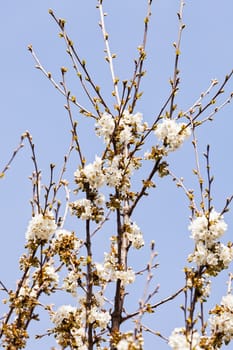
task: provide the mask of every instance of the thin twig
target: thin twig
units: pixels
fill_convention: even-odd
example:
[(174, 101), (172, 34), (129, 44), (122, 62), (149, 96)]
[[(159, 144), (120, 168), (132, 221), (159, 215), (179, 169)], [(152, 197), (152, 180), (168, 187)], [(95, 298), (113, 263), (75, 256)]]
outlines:
[(15, 150), (14, 150), (12, 155), (7, 163), (4, 167), (2, 171), (0, 173), (0, 178), (3, 178), (4, 177), (7, 170), (9, 170), (10, 166), (18, 153), (20, 149), (24, 147), (23, 141), (25, 137), (25, 134), (23, 134), (20, 139), (20, 141), (18, 145)]
[(118, 80), (116, 77), (114, 69), (113, 60), (114, 55), (112, 55), (110, 48), (108, 37), (109, 37), (105, 27), (105, 21), (104, 19), (105, 15), (103, 11), (102, 0), (99, 0), (98, 6), (100, 14), (100, 28), (101, 28), (105, 44), (106, 50), (107, 55), (106, 60), (109, 64), (112, 80), (114, 88), (114, 95), (115, 95), (118, 107), (120, 108), (121, 101), (119, 95), (118, 85)]
[[(180, 294), (184, 291), (185, 288), (183, 287), (178, 290), (178, 291), (171, 295), (166, 298), (163, 299), (159, 302), (155, 304), (150, 305), (150, 309), (154, 309), (153, 310), (162, 305), (174, 299)], [(137, 311), (130, 314), (124, 317), (122, 321), (125, 321), (129, 319), (139, 315), (142, 311), (143, 310), (139, 310), (141, 309), (137, 310)], [(146, 308), (144, 311), (143, 309), (144, 314), (146, 312)], [(144, 306), (147, 307), (147, 306), (148, 305)]]
[[(58, 83), (53, 79), (51, 72), (46, 71), (46, 70), (40, 62), (33, 49), (32, 45), (30, 45), (29, 44), (28, 49), (32, 55), (36, 63), (36, 65), (35, 67), (41, 71), (49, 80), (52, 84), (62, 95), (66, 97), (65, 93)], [(76, 100), (72, 95), (70, 95), (69, 100), (80, 109), (80, 112), (82, 112), (89, 116), (91, 116), (96, 119), (97, 117), (95, 116), (83, 106), (79, 103)]]
[(169, 118), (172, 118), (173, 113), (175, 109), (175, 107), (174, 102), (176, 93), (178, 89), (179, 81), (179, 68), (178, 68), (180, 53), (181, 39), (183, 30), (185, 26), (183, 23), (183, 16), (184, 0), (180, 0), (180, 8), (178, 14), (179, 26), (178, 37), (177, 41), (174, 45), (176, 50), (175, 61), (174, 67), (173, 80), (171, 80), (172, 94), (171, 93), (170, 107)]

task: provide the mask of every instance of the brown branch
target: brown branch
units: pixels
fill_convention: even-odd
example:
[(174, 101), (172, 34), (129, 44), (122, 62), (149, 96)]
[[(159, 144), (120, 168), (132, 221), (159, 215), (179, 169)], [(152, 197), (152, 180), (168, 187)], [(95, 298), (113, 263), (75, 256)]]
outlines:
[(173, 113), (175, 109), (174, 102), (176, 93), (178, 90), (178, 86), (180, 81), (179, 78), (179, 68), (178, 68), (180, 53), (180, 49), (182, 33), (185, 26), (183, 23), (183, 14), (184, 0), (180, 0), (180, 9), (177, 15), (178, 15), (179, 25), (178, 38), (177, 43), (174, 44), (175, 46), (176, 51), (174, 68), (173, 79), (171, 82), (172, 91), (171, 95), (170, 106), (169, 118), (172, 118)]
[(18, 145), (15, 150), (14, 150), (12, 155), (7, 163), (4, 167), (2, 171), (0, 173), (0, 178), (3, 178), (7, 170), (9, 170), (10, 166), (18, 153), (20, 149), (24, 147), (23, 141), (25, 137), (25, 134), (23, 134), (20, 139), (20, 141)]
[[(202, 115), (205, 110), (206, 110), (215, 103), (217, 97), (224, 92), (224, 88), (227, 83), (231, 78), (233, 74), (233, 70), (227, 75), (226, 75), (224, 80), (220, 87), (215, 94), (210, 100), (203, 108), (199, 108), (199, 110), (196, 115), (192, 118), (192, 122), (193, 122), (201, 115)], [(190, 126), (191, 122), (190, 123), (189, 122), (187, 126)]]
[(141, 190), (138, 194), (135, 200), (129, 209), (128, 214), (130, 216), (131, 216), (135, 208), (142, 197), (146, 194), (146, 189), (147, 191), (148, 187), (146, 184), (151, 181), (153, 177), (158, 169), (158, 167), (160, 163), (161, 159), (158, 159), (155, 163), (152, 170), (151, 171), (148, 177), (145, 181), (143, 186), (142, 186)]
[[(183, 287), (178, 290), (178, 291), (157, 303), (152, 305), (150, 305), (150, 309), (154, 309), (153, 310), (162, 305), (174, 299), (186, 289)], [(124, 322), (129, 319), (139, 315), (142, 311), (145, 313), (146, 313), (147, 304), (146, 306), (145, 304), (145, 308), (142, 310), (140, 309), (126, 316), (122, 319), (122, 322)]]

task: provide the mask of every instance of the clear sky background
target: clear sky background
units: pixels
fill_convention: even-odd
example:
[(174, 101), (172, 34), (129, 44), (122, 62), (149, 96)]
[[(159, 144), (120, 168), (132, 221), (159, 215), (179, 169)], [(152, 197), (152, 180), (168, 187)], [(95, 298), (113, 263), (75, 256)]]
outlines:
[[(43, 0), (35, 2), (27, 0), (15, 1), (4, 1), (1, 6), (0, 105), (0, 164), (2, 168), (11, 155), (22, 133), (27, 129), (32, 134), (44, 183), (48, 180), (50, 162), (61, 165), (70, 140), (70, 127), (67, 115), (63, 107), (65, 100), (34, 67), (33, 59), (27, 49), (27, 44), (32, 44), (45, 68), (59, 80), (59, 70), (61, 66), (70, 66), (69, 59), (64, 52), (64, 43), (58, 37), (58, 28), (48, 13), (48, 9), (52, 7), (57, 16), (67, 19), (67, 31), (77, 45), (81, 57), (86, 59), (87, 65), (92, 73), (97, 84), (103, 88), (107, 100), (111, 101), (111, 82), (108, 67), (104, 60), (104, 46), (98, 25), (99, 17), (95, 1), (67, 1)], [(208, 86), (211, 79), (216, 77), (220, 82), (233, 67), (233, 20), (233, 0), (187, 0), (184, 12), (184, 21), (186, 28), (183, 34), (180, 65), (181, 75), (180, 93), (177, 99), (180, 109), (186, 110)], [(148, 247), (150, 240), (155, 239), (160, 267), (155, 274), (154, 285), (160, 284), (160, 291), (156, 297), (157, 301), (171, 294), (184, 284), (182, 271), (187, 256), (191, 251), (192, 245), (187, 228), (189, 221), (189, 213), (186, 200), (182, 191), (177, 189), (169, 178), (157, 181), (158, 188), (151, 192), (151, 198), (145, 198), (143, 203), (135, 213), (135, 219), (144, 232), (146, 243), (143, 258), (148, 257)], [(31, 187), (28, 179), (33, 169), (30, 151), (27, 145), (17, 157), (6, 177), (0, 183), (0, 215), (1, 219), (0, 278), (9, 288), (13, 288), (19, 275), (17, 263), (25, 242), (25, 231), (32, 212), (29, 202), (31, 195)], [(144, 95), (137, 109), (144, 114), (144, 119), (150, 123), (159, 111), (169, 92), (169, 78), (173, 75), (174, 51), (172, 44), (177, 38), (178, 23), (176, 14), (179, 8), (179, 0), (155, 0), (152, 9), (152, 16), (148, 37), (148, 57), (145, 64), (147, 73), (142, 85)], [(112, 49), (118, 56), (115, 62), (117, 75), (121, 79), (128, 79), (133, 73), (133, 60), (137, 54), (137, 46), (141, 44), (147, 1), (141, 0), (106, 0), (105, 8), (108, 13), (106, 23)], [(224, 205), (226, 196), (233, 194), (233, 161), (232, 157), (233, 143), (233, 105), (229, 105), (215, 117), (214, 123), (208, 123), (198, 131), (200, 149), (200, 153), (205, 152), (207, 143), (211, 145), (211, 158), (212, 172), (215, 177), (213, 193), (216, 210), (221, 210)], [(178, 306), (183, 302), (182, 298), (163, 307), (152, 318), (151, 323), (145, 322), (152, 328), (168, 336), (173, 328), (183, 325), (183, 316)], [(198, 188), (191, 170), (195, 167), (192, 147), (188, 141), (181, 149), (170, 157), (171, 168), (177, 175), (185, 178), (187, 187)], [(80, 137), (83, 149), (87, 149), (89, 159), (93, 160), (100, 143), (96, 144), (84, 125)], [(219, 302), (226, 289), (227, 274), (223, 274), (213, 284), (213, 293), (210, 306)], [(145, 350), (157, 348), (164, 350), (169, 347), (159, 339), (147, 336)], [(226, 240), (233, 240), (233, 215), (231, 211), (225, 218), (229, 228)], [(74, 94), (79, 95), (80, 87), (70, 71), (68, 76)], [(68, 170), (68, 176), (71, 180), (77, 164), (75, 158)], [(36, 350), (43, 348), (31, 341), (27, 348)], [(48, 349), (53, 344), (50, 339), (45, 339), (43, 349)], [(233, 91), (233, 80), (226, 87), (226, 95)], [(131, 261), (137, 265), (139, 258), (136, 252)], [(80, 119), (77, 109), (74, 113)], [(62, 304), (63, 300), (57, 302)]]

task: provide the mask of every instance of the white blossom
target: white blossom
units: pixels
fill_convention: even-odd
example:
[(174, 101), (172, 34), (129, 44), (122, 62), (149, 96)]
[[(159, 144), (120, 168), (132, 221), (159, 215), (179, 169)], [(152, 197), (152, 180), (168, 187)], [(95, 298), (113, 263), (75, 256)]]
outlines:
[(130, 268), (129, 268), (125, 271), (121, 271), (119, 270), (115, 271), (114, 275), (115, 279), (120, 279), (122, 284), (124, 285), (133, 283), (135, 280), (135, 272)]
[(229, 264), (232, 262), (233, 258), (233, 250), (232, 246), (227, 246), (219, 242), (215, 242), (211, 245), (206, 245), (204, 242), (200, 241), (196, 243), (196, 245), (194, 253), (190, 254), (188, 258), (190, 262), (192, 261), (196, 263), (198, 267), (199, 266), (203, 266), (208, 265), (211, 269), (217, 273), (224, 269), (228, 268)]
[(86, 220), (91, 219), (92, 215), (92, 207), (91, 202), (89, 199), (83, 198), (81, 199), (79, 199), (73, 202), (71, 206), (72, 208), (72, 213), (75, 214), (83, 220)]
[(70, 271), (66, 277), (64, 278), (62, 288), (63, 289), (72, 294), (72, 296), (76, 297), (77, 296), (78, 278), (77, 274), (73, 271)]
[(232, 294), (228, 294), (228, 295), (222, 297), (221, 304), (223, 306), (228, 310), (231, 312), (233, 312), (233, 296)]
[(74, 316), (76, 312), (76, 308), (70, 305), (61, 305), (56, 312), (52, 315), (51, 320), (55, 325), (57, 327), (61, 326), (64, 320), (70, 320), (71, 317), (75, 317)]
[(52, 244), (53, 250), (57, 244), (61, 245), (65, 243), (63, 242), (70, 241), (68, 242), (72, 241), (73, 249), (73, 250), (78, 251), (82, 243), (82, 241), (77, 238), (74, 233), (68, 230), (64, 229), (59, 229), (55, 231), (55, 236), (52, 241)]
[(231, 244), (225, 245), (217, 241), (225, 232), (227, 228), (227, 225), (224, 220), (221, 214), (212, 209), (209, 216), (203, 214), (197, 217), (193, 220), (189, 226), (189, 230), (191, 231), (191, 236), (195, 241), (195, 251), (189, 255), (188, 260), (189, 262), (193, 261), (199, 266), (207, 266), (207, 273), (211, 275), (216, 275), (222, 270), (227, 268), (233, 259), (233, 249)]
[(90, 311), (90, 313), (88, 319), (90, 323), (95, 323), (96, 325), (97, 326), (103, 329), (106, 328), (108, 323), (110, 322), (111, 318), (111, 317), (108, 311), (103, 311), (96, 307), (92, 307)]
[(228, 268), (229, 264), (233, 261), (233, 248), (230, 244), (230, 246), (227, 246), (221, 243), (217, 243), (216, 249), (216, 253), (218, 254), (219, 259), (223, 264), (224, 268)]
[(128, 350), (129, 343), (128, 342), (126, 339), (121, 339), (119, 343), (117, 345), (117, 350)]
[(132, 137), (132, 132), (130, 126), (126, 125), (125, 124), (122, 130), (119, 135), (119, 142), (123, 144), (126, 143), (127, 145)]
[(135, 338), (133, 335), (133, 332), (130, 331), (121, 335), (123, 336), (118, 343), (116, 347), (117, 350), (126, 350), (131, 349), (138, 350), (142, 349), (143, 341), (142, 334), (140, 334), (140, 340)]
[(115, 127), (115, 123), (113, 117), (108, 113), (106, 112), (102, 114), (102, 115), (98, 120), (96, 123), (96, 134), (99, 136), (103, 136), (104, 138), (105, 143), (108, 143), (113, 132)]
[(191, 223), (189, 226), (189, 230), (192, 232), (191, 236), (194, 240), (198, 241), (199, 240), (205, 241), (207, 243), (219, 238), (224, 234), (227, 229), (227, 225), (223, 219), (223, 216), (221, 215), (213, 209), (210, 213), (209, 216), (209, 221), (207, 218), (204, 214), (195, 218)]
[(226, 295), (228, 296), (223, 296), (221, 301), (221, 305), (220, 306), (216, 306), (216, 310), (212, 310), (212, 314), (209, 320), (211, 331), (215, 336), (220, 337), (221, 335), (222, 340), (227, 343), (233, 339), (233, 295), (231, 294)]
[(171, 336), (170, 334), (168, 345), (174, 350), (200, 350), (202, 349), (198, 346), (200, 338), (197, 332), (193, 332), (193, 334), (188, 336), (188, 338), (185, 334), (185, 332), (184, 328), (175, 328), (172, 332)]
[(144, 247), (144, 241), (142, 233), (140, 229), (136, 223), (134, 222), (130, 224), (129, 225), (129, 226), (126, 233), (127, 237), (132, 244), (133, 247), (137, 249), (140, 249), (143, 245)]
[(93, 299), (95, 300), (95, 304), (100, 307), (102, 307), (104, 305), (105, 301), (105, 299), (103, 293), (100, 291), (98, 292), (93, 295)]
[(44, 215), (40, 214), (36, 214), (30, 221), (25, 235), (27, 241), (43, 240), (47, 241), (49, 238), (55, 231), (57, 227), (53, 216), (49, 213), (48, 213)]
[(75, 327), (73, 328), (71, 328), (70, 331), (72, 335), (73, 338), (75, 338), (76, 345), (79, 350), (88, 350), (88, 349), (87, 345), (84, 344), (85, 338), (85, 328), (83, 327), (78, 327), (80, 328)]
[(147, 123), (143, 122), (143, 117), (142, 113), (136, 112), (138, 113), (132, 114), (128, 112), (130, 111), (126, 110), (121, 117), (120, 122), (120, 126), (123, 126), (124, 128), (127, 126), (129, 126), (131, 131), (131, 135), (138, 136), (134, 134), (136, 133), (140, 133), (144, 132), (147, 128), (148, 127)]
[(85, 183), (88, 183), (91, 189), (97, 189), (103, 185), (104, 183), (104, 177), (103, 173), (102, 168), (103, 163), (100, 157), (96, 156), (94, 162), (87, 165), (83, 168), (79, 169), (76, 170), (74, 174), (75, 180), (81, 189), (83, 189)]
[(38, 294), (40, 288), (39, 288), (38, 284), (34, 283), (32, 287), (30, 287), (29, 279), (26, 279), (24, 283), (19, 290), (19, 292), (18, 296), (23, 298), (28, 297), (33, 298), (37, 298)]
[(186, 124), (182, 123), (177, 123), (176, 120), (172, 119), (165, 119), (161, 122), (163, 123), (158, 124), (155, 130), (155, 134), (158, 138), (159, 140), (163, 142), (164, 146), (168, 146), (169, 151), (173, 151), (175, 150), (181, 146), (185, 140), (185, 139), (189, 137), (191, 133), (190, 129)]
[(95, 205), (99, 206), (103, 206), (105, 203), (105, 198), (104, 194), (100, 193), (99, 193), (95, 199), (94, 201)]
[(110, 162), (109, 160), (109, 165), (105, 168), (104, 169), (106, 184), (111, 187), (115, 187), (119, 186), (122, 180), (123, 172), (123, 171), (121, 168), (120, 164), (122, 157), (123, 156), (117, 155), (113, 157), (113, 158)]
[(143, 117), (142, 113), (138, 112), (132, 115), (131, 116), (131, 123), (136, 126), (136, 129), (138, 133), (143, 132), (148, 128), (148, 124), (145, 122), (143, 122)]
[(105, 268), (107, 267), (103, 264), (99, 263), (95, 263), (96, 270), (97, 274), (101, 280), (106, 281), (106, 282), (111, 280), (112, 279), (113, 271), (115, 271), (111, 268)]
[(57, 285), (59, 281), (59, 276), (54, 267), (55, 266), (49, 265), (48, 265), (44, 267), (43, 272), (44, 276), (43, 277), (50, 283), (52, 282), (54, 286), (58, 286)]

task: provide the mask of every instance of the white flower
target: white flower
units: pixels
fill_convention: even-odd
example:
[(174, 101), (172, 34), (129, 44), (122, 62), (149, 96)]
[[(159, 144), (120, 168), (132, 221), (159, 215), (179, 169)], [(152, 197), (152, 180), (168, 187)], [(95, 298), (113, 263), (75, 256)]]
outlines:
[(133, 283), (135, 280), (135, 272), (130, 268), (128, 268), (127, 271), (121, 271), (119, 270), (115, 271), (115, 279), (120, 279), (122, 284), (124, 285)]
[(128, 342), (126, 339), (121, 339), (119, 343), (117, 345), (117, 350), (128, 350), (129, 343)]
[(51, 283), (52, 281), (55, 286), (58, 284), (59, 280), (59, 276), (57, 272), (55, 270), (54, 266), (51, 265), (45, 266), (44, 270), (43, 271), (43, 272), (45, 276), (44, 277)]
[(103, 163), (100, 157), (96, 156), (94, 162), (87, 165), (83, 168), (76, 170), (74, 174), (76, 184), (77, 182), (82, 190), (84, 187), (84, 183), (88, 183), (91, 189), (97, 189), (103, 185), (104, 183), (104, 177), (102, 169), (102, 163)]
[(182, 145), (186, 138), (190, 136), (191, 132), (189, 127), (183, 123), (178, 123), (173, 119), (164, 119), (162, 123), (158, 124), (155, 130), (155, 134), (158, 138), (159, 140), (163, 142), (164, 145), (168, 147), (170, 151), (174, 151)]
[(53, 249), (55, 249), (56, 245), (57, 244), (61, 245), (68, 241), (70, 244), (72, 241), (73, 249), (73, 250), (78, 251), (82, 243), (82, 241), (77, 238), (74, 233), (65, 229), (58, 229), (60, 230), (56, 230), (54, 240), (53, 238), (52, 245)]
[(103, 329), (106, 328), (107, 324), (110, 322), (111, 318), (109, 312), (100, 310), (96, 307), (93, 307), (90, 311), (89, 318), (88, 316), (88, 320), (90, 323), (94, 323), (99, 327)]
[(224, 268), (228, 268), (229, 264), (232, 262), (233, 258), (233, 247), (231, 246), (227, 246), (221, 243), (220, 242), (217, 246), (217, 253), (220, 261), (223, 263), (224, 267)]
[(169, 338), (169, 340), (168, 345), (174, 350), (188, 350), (190, 349), (190, 345), (187, 340), (182, 328), (175, 328)]
[[(148, 127), (147, 123), (141, 121), (143, 118), (141, 113), (132, 114), (125, 110), (119, 119), (119, 123), (117, 124), (117, 128), (119, 128), (119, 143), (123, 144), (125, 143), (134, 142), (138, 138), (140, 133), (144, 132)], [(115, 128), (115, 121), (111, 114), (104, 112), (96, 123), (96, 135), (104, 137), (104, 142), (107, 144), (110, 140)]]
[(223, 296), (221, 301), (221, 305), (223, 306), (231, 312), (233, 312), (233, 295), (231, 294), (226, 295), (228, 296)]
[(72, 294), (72, 296), (76, 297), (77, 296), (78, 278), (77, 274), (73, 271), (70, 271), (68, 275), (64, 278), (62, 288), (63, 289)]
[(71, 306), (72, 305), (63, 305), (58, 308), (58, 310), (54, 313), (56, 314), (52, 315), (51, 320), (55, 325), (57, 327), (61, 326), (61, 325), (65, 319), (67, 322), (72, 317), (74, 317), (76, 310), (76, 308)]
[(198, 346), (200, 338), (197, 332), (195, 332), (190, 336), (189, 334), (188, 338), (185, 334), (185, 332), (184, 328), (175, 328), (169, 338), (169, 340), (168, 345), (174, 350), (200, 350), (202, 349)]
[(19, 292), (18, 296), (23, 298), (28, 297), (33, 298), (37, 298), (39, 290), (40, 290), (39, 286), (35, 283), (32, 287), (30, 286), (29, 279), (26, 279), (20, 289)]
[(133, 223), (131, 223), (127, 229), (127, 237), (131, 242), (133, 247), (137, 249), (140, 249), (143, 245), (144, 247), (144, 241), (143, 236), (141, 232), (139, 227), (138, 226), (134, 221)]
[(132, 134), (130, 126), (126, 125), (124, 125), (123, 129), (120, 133), (119, 138), (119, 142), (123, 144), (125, 143), (129, 143), (130, 139), (132, 138)]
[(95, 205), (99, 206), (103, 206), (105, 202), (105, 198), (104, 194), (101, 193), (100, 192), (94, 201)]
[(88, 199), (84, 198), (82, 199), (76, 200), (75, 202), (71, 203), (72, 213), (75, 214), (83, 220), (86, 220), (91, 219), (92, 215), (92, 208), (91, 201)]
[(95, 304), (100, 307), (102, 307), (104, 305), (105, 301), (103, 293), (100, 291), (98, 292), (93, 295), (93, 299), (95, 300)]
[(203, 241), (197, 241), (194, 253), (190, 254), (188, 258), (188, 261), (194, 261), (198, 266), (202, 266), (207, 265), (214, 271), (217, 273), (226, 268), (228, 268), (229, 264), (232, 262), (233, 258), (233, 250), (232, 246), (226, 246), (223, 244), (219, 242), (215, 242), (210, 245), (210, 244), (206, 245)]
[(141, 113), (137, 112), (136, 114), (131, 114), (127, 109), (123, 114), (120, 120), (120, 126), (130, 126), (131, 132), (132, 134), (136, 132), (136, 133), (140, 133), (146, 130), (147, 126), (148, 127), (147, 123), (143, 123), (143, 116)]
[(79, 328), (75, 327), (70, 329), (70, 333), (71, 333), (73, 338), (75, 338), (76, 345), (78, 350), (88, 350), (88, 349), (87, 345), (84, 344), (85, 340), (85, 327), (81, 327)]
[(203, 242), (199, 242), (196, 244), (196, 248), (194, 253), (189, 255), (188, 259), (190, 262), (193, 261), (198, 265), (196, 266), (201, 266), (206, 265), (207, 261), (207, 258), (209, 253), (206, 246)]
[(117, 156), (114, 156), (110, 163), (108, 167), (104, 168), (104, 171), (106, 180), (106, 184), (111, 187), (114, 187), (119, 186), (122, 180), (123, 172), (120, 166), (121, 158), (123, 158), (119, 155), (115, 155)]
[(211, 328), (211, 332), (218, 336), (218, 334), (222, 336), (222, 340), (227, 343), (231, 340), (233, 339), (233, 321), (232, 312), (221, 310), (221, 312), (218, 311), (217, 314), (212, 315), (209, 320), (210, 328)]
[(97, 274), (101, 280), (106, 281), (110, 281), (112, 279), (113, 269), (112, 269), (108, 267), (108, 268), (103, 264), (99, 263), (95, 263), (96, 270)]
[(35, 241), (36, 239), (43, 240), (47, 241), (49, 239), (50, 235), (54, 233), (57, 227), (53, 216), (52, 215), (48, 213), (44, 215), (40, 214), (36, 214), (30, 221), (25, 235), (27, 241)]
[(196, 241), (201, 240), (207, 243), (210, 242), (212, 244), (213, 240), (217, 239), (222, 236), (227, 229), (227, 225), (220, 214), (213, 209), (210, 213), (209, 216), (209, 221), (207, 218), (204, 214), (195, 218), (191, 223), (189, 226), (189, 230), (192, 232), (191, 237)]
[(143, 115), (141, 113), (137, 112), (136, 114), (132, 115), (131, 120), (132, 124), (136, 126), (136, 129), (138, 133), (143, 132), (148, 128), (148, 124), (146, 122), (142, 123), (143, 119)]
[(226, 246), (220, 242), (216, 242), (216, 239), (218, 239), (223, 235), (227, 228), (227, 225), (223, 219), (223, 216), (221, 215), (213, 209), (208, 216), (203, 214), (195, 218), (188, 227), (191, 232), (191, 236), (195, 241), (195, 249), (194, 253), (190, 254), (188, 258), (189, 262), (194, 261), (199, 266), (207, 265), (207, 272), (211, 275), (217, 275), (221, 271), (229, 266), (230, 263), (233, 259), (233, 249), (231, 245)]
[(99, 119), (96, 124), (96, 134), (99, 136), (103, 136), (104, 138), (105, 143), (108, 143), (113, 132), (115, 127), (115, 123), (113, 117), (108, 113), (106, 112), (102, 114), (102, 115)]
[(208, 251), (206, 262), (209, 265), (213, 267), (214, 266), (218, 265), (219, 259), (218, 261), (218, 256), (217, 254), (210, 251)]

